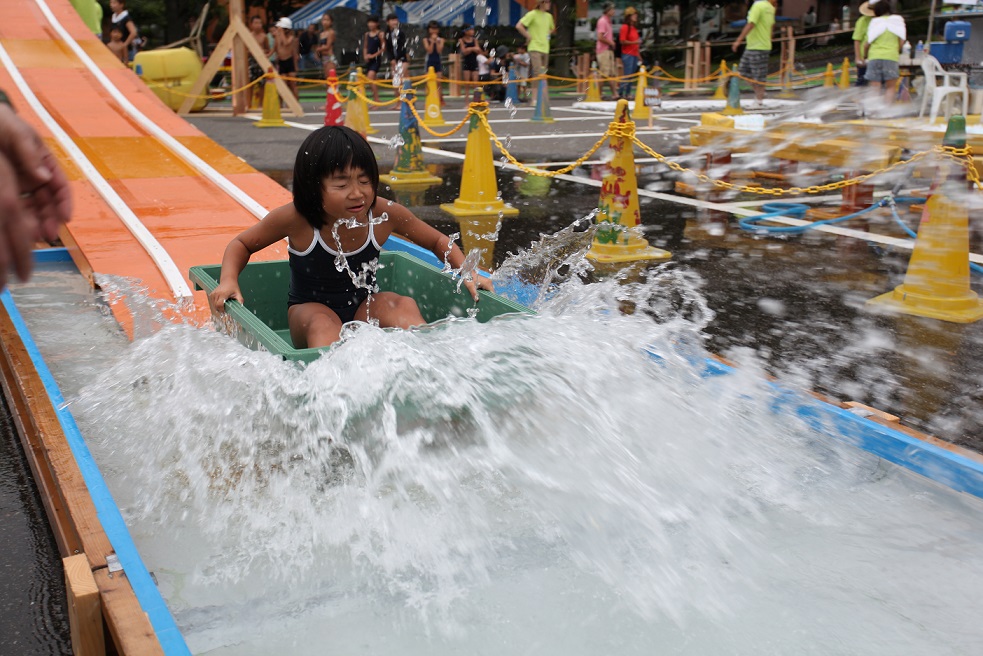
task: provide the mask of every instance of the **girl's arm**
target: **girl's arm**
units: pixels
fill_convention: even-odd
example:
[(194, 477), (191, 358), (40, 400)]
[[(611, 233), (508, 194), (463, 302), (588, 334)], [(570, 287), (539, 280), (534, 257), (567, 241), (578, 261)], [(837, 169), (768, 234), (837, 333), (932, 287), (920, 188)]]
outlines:
[(336, 37), (336, 33), (333, 28), (328, 31), (327, 41), (325, 45), (326, 47), (326, 53), (329, 54), (333, 53), (334, 44)]
[(228, 245), (223, 256), (219, 283), (209, 296), (209, 301), (214, 311), (220, 313), (224, 312), (224, 305), (227, 300), (235, 300), (244, 303), (237, 279), (248, 262), (251, 255), (288, 236), (290, 227), (296, 215), (296, 210), (292, 203), (272, 210), (264, 219), (236, 236)]
[[(393, 231), (407, 238), (414, 243), (431, 251), (441, 261), (445, 260), (452, 268), (460, 270), (465, 261), (465, 255), (461, 250), (450, 238), (418, 218), (409, 210), (401, 204), (378, 198), (372, 212), (376, 217), (386, 213), (392, 223)], [(465, 285), (474, 299), (478, 299), (477, 287), (490, 291), (494, 291), (492, 283), (487, 277), (475, 274), (473, 281), (465, 281)]]

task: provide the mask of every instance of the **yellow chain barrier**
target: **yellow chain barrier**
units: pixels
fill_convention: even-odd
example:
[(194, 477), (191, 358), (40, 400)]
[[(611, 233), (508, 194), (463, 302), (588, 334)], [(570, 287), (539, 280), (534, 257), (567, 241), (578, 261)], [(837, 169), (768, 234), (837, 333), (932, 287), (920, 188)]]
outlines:
[(432, 135), (440, 138), (447, 137), (455, 133), (463, 127), (468, 121), (473, 112), (475, 113), (474, 107), (482, 105), (487, 109), (488, 103), (471, 103), (469, 110), (458, 124), (450, 130), (446, 132), (437, 132), (424, 123), (424, 118), (420, 116), (413, 102), (409, 101), (405, 101), (416, 119), (419, 126)]
[(608, 138), (626, 138), (651, 157), (677, 172), (694, 176), (699, 181), (723, 189), (752, 194), (776, 197), (809, 194), (820, 194), (839, 190), (856, 185), (934, 155), (952, 161), (966, 169), (968, 178), (977, 189), (983, 190), (983, 184), (975, 167), (971, 147), (957, 148), (939, 145), (930, 150), (916, 153), (906, 160), (899, 160), (888, 166), (865, 174), (821, 185), (814, 185), (807, 187), (769, 188), (756, 185), (735, 184), (724, 180), (712, 178), (705, 173), (680, 165), (650, 147), (637, 138), (635, 122), (611, 122), (604, 134), (586, 153), (570, 164), (560, 169), (548, 170), (526, 166), (515, 158), (492, 129), (487, 117), (489, 112), (488, 103), (471, 103), (464, 118), (451, 132), (437, 133), (425, 125), (413, 104), (409, 103), (410, 108), (420, 125), (434, 136), (448, 136), (461, 128), (472, 115), (476, 115), (501, 153), (511, 165), (530, 175), (550, 178), (568, 173), (581, 165), (599, 150)]

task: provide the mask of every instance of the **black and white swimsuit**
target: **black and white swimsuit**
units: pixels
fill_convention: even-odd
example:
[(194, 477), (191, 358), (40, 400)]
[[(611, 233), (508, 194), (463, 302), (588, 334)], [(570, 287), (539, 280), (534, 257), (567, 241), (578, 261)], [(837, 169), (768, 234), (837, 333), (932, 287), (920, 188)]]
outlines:
[(288, 302), (288, 307), (299, 304), (315, 302), (323, 304), (334, 311), (344, 323), (352, 321), (357, 310), (375, 287), (375, 274), (372, 270), (365, 274), (364, 286), (355, 284), (353, 276), (361, 276), (364, 266), (378, 259), (381, 248), (375, 236), (371, 213), (369, 213), (369, 228), (366, 240), (360, 248), (350, 252), (341, 252), (347, 264), (339, 271), (335, 262), (340, 252), (329, 247), (322, 238), (320, 231), (315, 231), (312, 243), (305, 251), (297, 251), (288, 244), (289, 263), (291, 274)]

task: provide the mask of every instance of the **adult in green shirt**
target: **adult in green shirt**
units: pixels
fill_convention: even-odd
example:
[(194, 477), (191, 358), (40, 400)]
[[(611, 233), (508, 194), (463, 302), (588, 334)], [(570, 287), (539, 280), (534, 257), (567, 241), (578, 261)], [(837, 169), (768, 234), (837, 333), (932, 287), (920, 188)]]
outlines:
[(899, 56), (903, 46), (907, 39), (904, 19), (900, 15), (892, 14), (889, 0), (881, 0), (874, 5), (875, 16), (871, 21), (867, 30), (867, 37), (863, 47), (863, 54), (867, 62), (866, 79), (874, 89), (883, 89), (885, 102), (889, 104), (894, 101), (899, 74)]
[(732, 45), (732, 51), (736, 53), (741, 43), (746, 40), (746, 46), (739, 65), (740, 74), (755, 81), (752, 85), (756, 99), (753, 108), (762, 108), (763, 104), (768, 65), (772, 43), (771, 39), (773, 27), (775, 23), (775, 8), (778, 0), (756, 0), (750, 7), (746, 24)]
[(69, 0), (84, 22), (95, 35), (101, 38), (102, 30), (103, 10), (101, 5), (95, 0)]
[(871, 8), (869, 2), (863, 2), (859, 8), (859, 13), (861, 14), (856, 23), (852, 38), (854, 46), (855, 63), (857, 68), (857, 86), (867, 86), (867, 81), (865, 78), (866, 66), (866, 62), (862, 54), (862, 45), (866, 40), (868, 27), (874, 12)]
[[(519, 22), (516, 26), (521, 35), (527, 40), (527, 49), (529, 53), (531, 62), (531, 73), (533, 77), (546, 74), (548, 67), (548, 61), (550, 38), (556, 30), (553, 16), (550, 12), (551, 6), (550, 0), (539, 0), (536, 9), (529, 11)], [(533, 85), (533, 103), (535, 104), (539, 85)]]

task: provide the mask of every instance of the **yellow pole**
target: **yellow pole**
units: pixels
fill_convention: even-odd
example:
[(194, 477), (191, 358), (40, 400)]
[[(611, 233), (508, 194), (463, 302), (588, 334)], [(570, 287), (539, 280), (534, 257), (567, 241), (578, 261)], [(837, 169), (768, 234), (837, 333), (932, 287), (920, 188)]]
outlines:
[(641, 66), (638, 73), (634, 106), (631, 116), (632, 120), (648, 119), (651, 114), (651, 108), (646, 106), (644, 93), (647, 86), (646, 68)]
[(434, 67), (429, 67), (426, 80), (427, 90), (425, 100), (425, 113), (423, 119), (424, 124), (431, 126), (442, 126), (447, 124), (442, 115), (440, 103), (440, 95), (438, 87), (438, 79)]
[(826, 71), (824, 77), (824, 82), (823, 84), (824, 88), (831, 88), (836, 85), (835, 80), (835, 74), (833, 64), (828, 62)]
[(633, 151), (634, 124), (629, 118), (627, 100), (622, 99), (616, 104), (615, 119), (609, 126), (611, 133), (610, 146), (615, 156), (604, 166), (602, 185), (595, 222), (597, 227), (593, 241), (587, 257), (595, 262), (614, 264), (667, 259), (671, 257), (670, 252), (650, 246), (646, 240), (637, 233), (641, 224), (636, 173)]

